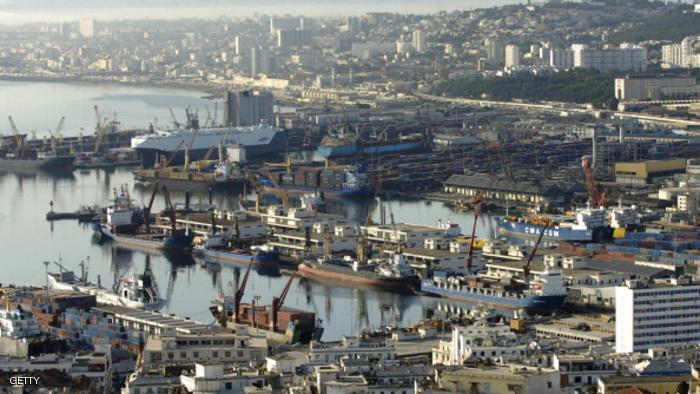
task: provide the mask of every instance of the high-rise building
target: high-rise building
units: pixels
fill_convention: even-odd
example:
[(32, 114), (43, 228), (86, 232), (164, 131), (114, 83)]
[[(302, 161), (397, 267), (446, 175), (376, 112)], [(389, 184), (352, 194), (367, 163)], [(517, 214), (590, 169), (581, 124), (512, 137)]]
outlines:
[(277, 31), (281, 29), (287, 30), (304, 29), (304, 18), (294, 17), (274, 17), (270, 19), (270, 33), (275, 35)]
[(513, 68), (519, 66), (520, 62), (520, 50), (519, 46), (513, 44), (505, 45), (505, 68)]
[(252, 126), (257, 125), (263, 122), (272, 123), (274, 119), (273, 109), (274, 101), (272, 93), (265, 91), (256, 91), (245, 90), (241, 91), (228, 91), (226, 94), (224, 119), (226, 124), (232, 126)]
[(567, 70), (573, 68), (574, 62), (574, 54), (573, 50), (569, 49), (549, 49), (549, 62), (550, 66), (555, 68), (559, 70)]
[(237, 35), (234, 40), (234, 46), (235, 54), (239, 56), (243, 55), (250, 52), (250, 48), (254, 46), (252, 39), (248, 37)]
[(500, 66), (504, 64), (505, 60), (505, 46), (503, 42), (496, 38), (488, 38), (485, 43), (488, 62), (492, 65), (496, 66)]
[(646, 70), (647, 64), (647, 52), (646, 48), (624, 43), (618, 48), (590, 49), (586, 45), (578, 44), (571, 45), (574, 53), (574, 67), (591, 69), (595, 69), (604, 72), (613, 70), (630, 71), (642, 71)]
[(59, 25), (59, 35), (64, 39), (70, 39), (71, 37), (72, 31), (72, 27), (71, 23), (67, 22), (64, 22)]
[(700, 285), (691, 283), (688, 278), (670, 279), (669, 283), (654, 283), (647, 285), (638, 281), (630, 281), (624, 286), (615, 287), (615, 349), (617, 353), (628, 353), (646, 351), (651, 348), (676, 348), (684, 346), (700, 344)]
[(82, 19), (79, 23), (79, 32), (81, 36), (85, 38), (89, 38), (94, 36), (96, 32), (96, 23), (94, 19)]
[(277, 44), (279, 48), (284, 49), (296, 48), (300, 48), (304, 46), (310, 46), (312, 41), (312, 35), (310, 30), (306, 30), (298, 29), (292, 30), (279, 29), (277, 32)]
[(412, 40), (413, 48), (414, 48), (416, 52), (421, 53), (425, 51), (426, 45), (426, 38), (425, 34), (426, 33), (421, 30), (415, 30), (412, 35)]
[(269, 51), (263, 48), (259, 47), (252, 47), (251, 50), (250, 63), (251, 61), (251, 75), (256, 76), (262, 74), (268, 75), (276, 73), (276, 60)]

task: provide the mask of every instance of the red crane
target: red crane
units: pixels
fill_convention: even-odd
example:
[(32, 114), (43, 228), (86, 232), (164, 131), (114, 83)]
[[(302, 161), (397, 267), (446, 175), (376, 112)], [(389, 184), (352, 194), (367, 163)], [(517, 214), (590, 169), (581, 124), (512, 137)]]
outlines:
[(590, 205), (591, 203), (592, 208), (600, 208), (605, 206), (607, 202), (607, 196), (605, 192), (599, 190), (599, 186), (597, 182), (593, 173), (592, 162), (590, 156), (583, 156), (581, 160), (583, 169), (586, 177), (586, 183), (589, 195)]
[[(234, 295), (234, 311), (233, 309), (234, 316), (234, 320), (236, 323), (240, 323), (239, 312), (240, 305), (247, 283), (252, 266), (252, 261), (248, 266), (245, 273), (242, 281), (239, 287), (236, 291)], [(255, 313), (255, 310), (252, 311)]]
[(150, 234), (150, 216), (152, 207), (159, 187), (159, 183), (157, 181), (156, 183), (151, 196), (148, 205), (144, 208), (144, 212), (143, 213), (144, 217), (145, 229), (147, 234)]
[(271, 331), (277, 331), (278, 313), (282, 307), (287, 296), (292, 283), (295, 277), (297, 272), (293, 272), (288, 281), (280, 296), (278, 297), (273, 297), (272, 304), (272, 308)]
[(530, 272), (530, 267), (534, 257), (541, 242), (543, 238), (545, 232), (549, 226), (549, 222), (545, 222), (541, 231), (538, 237), (531, 253), (530, 254), (526, 263), (523, 267), (523, 276), (525, 283), (528, 283), (528, 279)]
[(477, 221), (480, 217), (481, 209), (481, 205), (483, 202), (483, 198), (485, 193), (482, 191), (470, 198), (469, 202), (472, 206), (474, 219), (473, 226), (471, 234), (470, 245), (468, 253), (467, 264), (467, 269), (470, 273), (473, 263), (473, 253), (475, 240), (475, 236)]

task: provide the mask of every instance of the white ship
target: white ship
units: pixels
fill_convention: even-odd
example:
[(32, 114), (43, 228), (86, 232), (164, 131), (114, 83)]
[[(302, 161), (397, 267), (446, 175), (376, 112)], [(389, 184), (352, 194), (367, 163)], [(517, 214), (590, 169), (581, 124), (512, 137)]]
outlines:
[(165, 300), (160, 298), (155, 280), (150, 269), (150, 265), (147, 260), (145, 269), (142, 274), (133, 274), (128, 278), (119, 280), (115, 286), (115, 290), (107, 289), (102, 287), (98, 278), (98, 284), (95, 285), (87, 281), (83, 265), (83, 275), (79, 278), (71, 271), (67, 271), (61, 267), (60, 273), (48, 273), (49, 289), (73, 291), (94, 295), (98, 304), (122, 306), (131, 308), (157, 310), (164, 306)]
[(221, 127), (195, 130), (194, 129), (157, 130), (150, 134), (133, 137), (130, 144), (144, 159), (145, 163), (153, 163), (158, 154), (171, 155), (177, 151), (174, 162), (184, 158), (185, 147), (190, 144), (190, 160), (194, 161), (203, 158), (211, 148), (223, 142), (224, 145), (240, 144), (245, 150), (246, 157), (252, 157), (275, 153), (283, 152), (285, 148), (284, 130), (265, 125), (248, 127)]

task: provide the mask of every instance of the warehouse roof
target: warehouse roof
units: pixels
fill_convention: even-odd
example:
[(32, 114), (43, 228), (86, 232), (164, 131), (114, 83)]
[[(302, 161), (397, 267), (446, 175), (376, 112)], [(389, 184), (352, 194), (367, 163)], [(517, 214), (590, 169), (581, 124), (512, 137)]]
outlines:
[(486, 174), (466, 175), (455, 174), (445, 181), (443, 185), (450, 186), (454, 186), (467, 187), (486, 190), (503, 191), (507, 191), (530, 194), (534, 194), (546, 196), (559, 196), (566, 192), (555, 184), (545, 184), (528, 181), (519, 181), (509, 182), (503, 179), (498, 179)]

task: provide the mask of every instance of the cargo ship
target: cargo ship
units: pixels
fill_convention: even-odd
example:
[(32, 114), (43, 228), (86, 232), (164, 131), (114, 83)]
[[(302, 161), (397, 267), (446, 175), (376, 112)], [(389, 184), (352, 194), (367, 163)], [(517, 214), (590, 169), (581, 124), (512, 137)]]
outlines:
[(83, 269), (81, 277), (77, 277), (74, 272), (64, 269), (62, 265), (58, 264), (61, 269), (60, 273), (48, 273), (48, 284), (51, 289), (73, 291), (96, 296), (96, 301), (100, 304), (122, 306), (132, 308), (157, 310), (164, 306), (165, 301), (159, 297), (157, 286), (148, 261), (142, 274), (133, 274), (128, 278), (119, 280), (115, 285), (114, 291), (102, 287), (98, 275), (98, 285), (93, 284), (88, 281), (82, 264)]
[(276, 267), (278, 263), (278, 253), (272, 250), (272, 248), (266, 245), (253, 245), (246, 248), (235, 248), (227, 247), (225, 241), (222, 237), (214, 236), (209, 236), (198, 239), (196, 237), (194, 241), (193, 253), (197, 256), (214, 260), (218, 262), (227, 263), (244, 267), (250, 265), (254, 267)]
[(150, 212), (155, 195), (160, 184), (156, 184), (148, 207), (143, 210), (143, 227), (134, 218), (135, 209), (125, 186), (122, 187), (121, 191), (118, 195), (115, 188), (115, 196), (112, 204), (107, 209), (105, 222), (94, 224), (95, 233), (101, 239), (115, 242), (127, 246), (150, 249), (177, 251), (190, 251), (192, 247), (193, 236), (184, 229), (176, 229), (175, 209), (172, 205), (167, 189), (163, 187), (166, 197), (166, 212), (169, 217), (168, 225), (162, 224), (151, 227), (151, 219)]
[(230, 322), (237, 325), (244, 324), (264, 332), (269, 341), (276, 343), (294, 344), (299, 343), (308, 343), (313, 340), (320, 341), (323, 333), (321, 321), (316, 319), (316, 313), (285, 307), (284, 304), (297, 272), (293, 272), (279, 296), (273, 296), (271, 305), (265, 306), (254, 303), (257, 297), (253, 297), (253, 302), (249, 304), (241, 302), (244, 295), (250, 272), (252, 267), (248, 266), (243, 278), (233, 295), (221, 295), (213, 302), (210, 308), (211, 314), (223, 325), (228, 327)]
[(142, 158), (145, 163), (153, 163), (158, 155), (174, 156), (174, 162), (179, 163), (184, 162), (185, 150), (184, 144), (190, 143), (190, 159), (194, 161), (203, 158), (211, 148), (223, 142), (224, 146), (235, 144), (240, 144), (244, 149), (247, 157), (256, 157), (283, 152), (285, 148), (285, 134), (283, 130), (266, 125), (260, 125), (249, 127), (224, 127), (204, 129), (185, 129), (181, 128), (173, 130), (155, 130), (151, 133), (131, 138), (131, 148), (135, 149)]
[(298, 267), (298, 271), (302, 276), (321, 281), (331, 281), (343, 285), (360, 285), (411, 292), (418, 289), (420, 285), (419, 278), (407, 262), (403, 254), (395, 253), (389, 258), (371, 259), (363, 263), (361, 263), (347, 255), (342, 258), (332, 257), (322, 257), (305, 259)]
[(369, 183), (364, 169), (359, 166), (348, 165), (331, 167), (319, 165), (302, 165), (296, 166), (291, 164), (274, 166), (267, 164), (261, 171), (260, 183), (265, 191), (276, 193), (283, 191), (290, 194), (320, 193), (327, 197), (354, 197), (371, 196), (374, 192), (374, 187)]
[(48, 172), (55, 171), (68, 171), (73, 170), (74, 156), (70, 155), (61, 155), (50, 152), (41, 152), (31, 149), (29, 150), (23, 150), (19, 153), (0, 150), (0, 170), (27, 171), (34, 171), (39, 170)]
[(523, 309), (530, 312), (547, 312), (559, 309), (565, 301), (566, 293), (561, 272), (552, 270), (544, 273), (528, 284), (512, 280), (497, 279), (492, 276), (476, 274), (463, 277), (449, 276), (441, 272), (433, 272), (433, 279), (422, 279), (421, 284), (421, 292), (451, 299), (477, 304), (486, 304), (509, 309)]
[(134, 179), (137, 184), (148, 186), (158, 183), (166, 185), (171, 188), (185, 188), (189, 189), (196, 188), (204, 190), (211, 188), (224, 188), (240, 186), (244, 183), (245, 178), (241, 171), (232, 163), (222, 162), (201, 171), (194, 170), (186, 171), (182, 169), (175, 168), (155, 169), (140, 169), (133, 171)]
[(358, 138), (355, 134), (345, 134), (328, 136), (324, 137), (318, 149), (319, 154), (326, 158), (352, 157), (360, 155), (378, 155), (407, 152), (422, 150), (426, 145), (426, 137), (421, 133), (413, 133), (408, 135), (399, 135), (391, 139), (383, 139), (379, 137)]
[(606, 220), (606, 213), (605, 209), (598, 209), (587, 208), (576, 210), (576, 218), (552, 218), (548, 217), (546, 221), (535, 217), (519, 217), (511, 216), (497, 219), (497, 225), (499, 232), (511, 235), (536, 238), (544, 231), (544, 239), (559, 241), (574, 242), (591, 242), (603, 238), (606, 234), (610, 233), (610, 228)]

